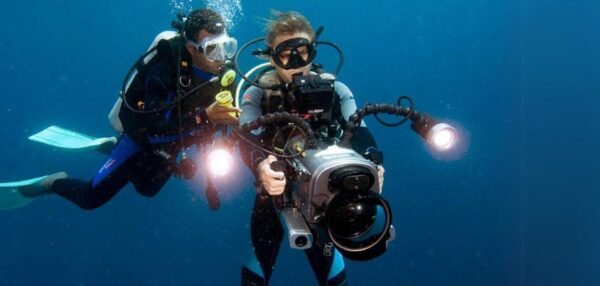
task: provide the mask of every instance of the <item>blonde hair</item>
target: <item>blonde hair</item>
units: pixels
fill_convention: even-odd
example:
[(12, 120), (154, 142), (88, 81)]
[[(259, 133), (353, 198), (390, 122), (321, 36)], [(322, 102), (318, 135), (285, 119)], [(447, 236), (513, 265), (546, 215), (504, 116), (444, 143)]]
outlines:
[(272, 16), (275, 17), (268, 21), (266, 28), (267, 35), (266, 40), (267, 45), (271, 46), (276, 37), (282, 35), (289, 35), (304, 32), (308, 34), (311, 40), (314, 40), (315, 33), (310, 23), (304, 16), (297, 12), (292, 11), (286, 12), (272, 11)]

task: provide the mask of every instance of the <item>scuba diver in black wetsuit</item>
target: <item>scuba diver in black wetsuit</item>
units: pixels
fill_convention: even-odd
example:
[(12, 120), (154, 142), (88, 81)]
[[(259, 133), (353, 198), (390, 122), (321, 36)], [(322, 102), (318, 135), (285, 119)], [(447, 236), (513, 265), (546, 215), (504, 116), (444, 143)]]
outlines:
[(27, 197), (34, 197), (44, 194), (55, 193), (71, 201), (83, 209), (90, 210), (101, 206), (107, 202), (130, 181), (141, 195), (150, 197), (156, 195), (173, 174), (189, 179), (195, 173), (195, 165), (183, 155), (178, 159), (180, 151), (211, 136), (214, 131), (215, 124), (236, 124), (238, 119), (229, 112), (240, 112), (237, 108), (219, 105), (215, 101), (215, 95), (222, 89), (215, 76), (228, 58), (232, 57), (237, 47), (237, 41), (227, 34), (222, 17), (215, 11), (208, 9), (194, 10), (188, 17), (173, 22), (180, 32), (162, 32), (155, 41), (156, 45), (141, 57), (125, 79), (120, 101), (114, 110), (118, 111), (117, 129), (122, 129), (122, 135), (106, 161), (91, 181), (68, 178), (66, 174), (62, 172), (47, 176), (41, 184), (19, 188), (20, 193)]
[[(304, 114), (293, 95), (300, 96), (286, 88), (294, 85), (297, 81), (312, 80), (315, 76), (330, 87), (330, 108), (324, 104), (325, 113), (330, 109), (330, 120), (324, 123), (320, 121), (311, 121), (311, 126), (328, 142), (334, 142), (338, 139), (337, 132), (357, 109), (352, 93), (342, 82), (311, 72), (312, 62), (316, 54), (315, 46), (316, 38), (315, 33), (306, 18), (296, 12), (280, 13), (268, 24), (266, 41), (269, 48), (266, 52), (270, 57), (271, 65), (275, 67), (275, 72), (265, 74), (258, 80), (265, 88), (251, 86), (244, 94), (241, 106), (243, 112), (240, 118), (240, 126), (265, 114), (283, 111), (294, 113), (304, 118), (310, 118), (312, 114)], [(287, 180), (284, 172), (274, 170), (273, 163), (278, 161), (275, 156), (266, 154), (262, 149), (240, 141), (240, 152), (244, 161), (256, 176), (257, 191), (251, 221), (251, 234), (254, 256), (242, 269), (242, 285), (268, 285), (284, 234), (278, 215), (274, 198), (279, 197), (288, 188), (293, 188), (295, 182)], [(322, 226), (311, 223), (310, 229), (316, 235), (311, 247), (305, 250), (308, 259), (320, 285), (344, 285), (346, 281), (345, 267), (342, 256), (328, 237)], [(362, 154), (377, 147), (374, 139), (363, 123), (357, 129), (352, 145), (353, 149)], [(283, 142), (273, 142), (285, 138), (266, 125), (260, 134), (252, 133), (252, 141), (268, 149), (278, 144), (287, 144)], [(378, 172), (380, 185), (382, 184), (384, 169), (379, 165)], [(281, 87), (270, 89), (265, 86)]]

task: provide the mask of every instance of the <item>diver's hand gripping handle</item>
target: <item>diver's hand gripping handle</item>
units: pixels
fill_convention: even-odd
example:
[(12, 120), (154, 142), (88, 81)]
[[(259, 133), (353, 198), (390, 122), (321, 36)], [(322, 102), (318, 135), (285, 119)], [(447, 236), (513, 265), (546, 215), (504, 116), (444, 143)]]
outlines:
[(286, 162), (282, 160), (278, 160), (270, 163), (270, 166), (272, 170), (278, 172), (283, 172), (285, 175), (286, 167)]
[[(279, 172), (283, 172), (285, 177), (286, 173), (286, 162), (283, 160), (278, 160), (270, 163), (270, 166), (273, 171)], [(281, 195), (272, 195), (274, 199), (275, 204), (281, 206), (283, 203), (283, 194), (279, 194)], [(284, 193), (285, 195), (285, 190)]]

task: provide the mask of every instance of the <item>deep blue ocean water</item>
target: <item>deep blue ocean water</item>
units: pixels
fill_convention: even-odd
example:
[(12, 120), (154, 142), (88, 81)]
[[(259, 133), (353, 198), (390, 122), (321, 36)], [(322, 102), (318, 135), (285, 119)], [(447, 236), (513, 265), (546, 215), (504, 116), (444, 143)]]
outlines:
[[(400, 94), (413, 97), (417, 108), (458, 125), (462, 131), (463, 153), (450, 159), (432, 154), (407, 125), (390, 130), (371, 119), (366, 120), (386, 155), (384, 196), (392, 205), (398, 237), (383, 256), (368, 262), (346, 261), (350, 285), (600, 285), (600, 245), (600, 196), (596, 183), (600, 143), (597, 107), (600, 103), (599, 8), (597, 3), (561, 4), (535, 0), (511, 1), (290, 1), (259, 0), (241, 2), (234, 12), (232, 33), (242, 44), (263, 34), (262, 26), (271, 9), (300, 11), (316, 26), (326, 27), (321, 39), (335, 42), (343, 49), (346, 61), (338, 78), (351, 88), (359, 103), (394, 102)], [(253, 201), (252, 178), (244, 166), (238, 166), (228, 181), (218, 181), (223, 204), (218, 212), (208, 210), (199, 181), (172, 180), (154, 199), (143, 198), (129, 186), (101, 208), (88, 213), (56, 196), (44, 197), (21, 209), (0, 212), (0, 285), (239, 285), (240, 267), (249, 253), (249, 221)], [(116, 135), (105, 118), (115, 100), (124, 74), (159, 31), (168, 30), (178, 8), (203, 7), (203, 1), (29, 1), (4, 2), (0, 11), (0, 114), (1, 148), (0, 181), (20, 180), (64, 170), (74, 177), (91, 178), (105, 157), (95, 153), (72, 153), (28, 141), (26, 137), (52, 124), (97, 136)], [(283, 244), (271, 285), (315, 285), (315, 279), (303, 254)], [(236, 1), (212, 1), (230, 7), (235, 7)], [(336, 61), (320, 58), (331, 69)]]

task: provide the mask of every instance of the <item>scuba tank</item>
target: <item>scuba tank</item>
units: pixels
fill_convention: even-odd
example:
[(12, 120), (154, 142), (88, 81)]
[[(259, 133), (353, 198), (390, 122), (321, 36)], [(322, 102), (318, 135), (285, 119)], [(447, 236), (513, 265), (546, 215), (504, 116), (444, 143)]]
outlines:
[(174, 31), (163, 31), (157, 35), (149, 47), (146, 53), (139, 58), (130, 69), (124, 79), (124, 85), (120, 92), (121, 94), (115, 102), (108, 115), (108, 119), (113, 129), (120, 133), (124, 133), (124, 126), (119, 115), (123, 102), (123, 98), (127, 93), (132, 83), (135, 79), (139, 72), (139, 69), (148, 65), (158, 54), (158, 43), (162, 40), (171, 40), (180, 34)]

